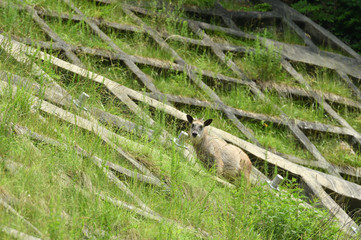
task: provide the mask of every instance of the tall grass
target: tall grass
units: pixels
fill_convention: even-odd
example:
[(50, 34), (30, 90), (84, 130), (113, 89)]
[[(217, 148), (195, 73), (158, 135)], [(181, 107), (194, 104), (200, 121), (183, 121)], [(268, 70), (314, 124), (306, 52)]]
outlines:
[[(67, 123), (52, 115), (30, 108), (33, 97), (26, 88), (19, 88), (15, 94), (10, 87), (0, 93), (0, 107), (2, 115), (0, 131), (0, 197), (6, 196), (13, 207), (50, 239), (82, 239), (87, 232), (95, 239), (111, 239), (116, 237), (122, 239), (199, 239), (199, 235), (187, 230), (181, 230), (169, 221), (159, 222), (140, 216), (134, 212), (120, 208), (92, 193), (91, 188), (113, 198), (136, 205), (134, 201), (115, 186), (100, 169), (93, 164), (89, 158), (79, 156), (73, 147), (75, 142), (91, 154), (136, 171), (132, 166), (111, 147), (94, 134)], [(156, 136), (152, 139), (106, 125), (104, 126), (144, 147), (140, 149), (131, 144), (119, 146), (131, 156), (145, 165), (164, 182), (169, 184), (170, 191), (119, 175), (120, 179), (150, 208), (165, 218), (174, 220), (184, 226), (190, 226), (207, 232), (213, 239), (337, 239), (341, 233), (338, 227), (324, 210), (304, 207), (299, 202), (301, 192), (292, 179), (286, 180), (282, 192), (278, 194), (266, 186), (249, 186), (241, 181), (236, 183), (236, 189), (229, 189), (212, 180), (207, 169), (196, 170), (173, 145), (165, 145), (157, 138), (165, 128), (174, 137), (187, 128), (186, 124), (146, 105), (138, 103), (141, 108), (155, 119), (155, 124), (151, 126), (136, 116), (103, 87), (89, 80), (55, 68), (46, 61), (37, 61), (40, 67), (50, 75), (75, 98), (83, 91), (89, 93), (88, 108), (97, 107), (154, 130)], [(90, 56), (80, 56), (82, 63), (91, 70), (139, 91), (146, 91), (143, 86), (120, 62), (104, 60)], [(142, 67), (143, 71), (151, 77), (160, 90), (175, 94), (179, 92), (191, 97), (205, 98), (183, 73), (173, 73), (159, 72), (152, 68)], [(277, 127), (246, 122), (246, 126), (250, 128), (265, 146), (274, 147), (278, 150), (307, 157), (304, 151), (291, 140), (288, 131), (277, 131)], [(105, 44), (97, 38), (83, 22), (75, 24), (54, 19), (46, 19), (50, 26), (67, 41), (93, 47), (106, 48)], [(230, 70), (218, 62), (208, 49), (185, 46), (172, 42), (170, 43), (191, 65), (231, 75)], [(222, 83), (213, 86), (226, 103), (240, 108), (271, 113), (272, 109), (262, 105), (250, 96), (249, 89), (238, 87), (230, 90), (222, 89)], [(108, 32), (123, 50), (135, 40), (131, 54), (156, 57), (170, 57), (156, 48), (148, 50), (155, 45), (147, 38)], [(219, 111), (192, 107), (176, 106), (181, 110), (195, 116), (215, 119), (214, 125), (241, 137), (245, 138)], [(33, 76), (30, 67), (19, 63), (1, 51), (0, 58), (0, 68), (25, 77), (44, 86), (42, 78)], [(10, 123), (23, 125), (31, 130), (55, 139), (64, 145), (58, 148), (13, 133)], [(0, 212), (0, 224), (40, 237), (21, 220), (1, 207)], [(9, 11), (2, 23), (7, 33), (18, 34), (17, 28), (30, 29), (34, 26), (32, 21), (19, 22), (17, 13)], [(94, 8), (96, 17), (110, 14), (112, 6), (98, 6), (86, 1), (76, 1), (89, 16)], [(277, 63), (255, 55), (248, 55), (249, 60), (268, 68), (267, 64), (278, 67)], [(16, 163), (16, 171), (11, 170), (8, 165), (9, 161)], [(11, 239), (7, 234), (0, 232), (0, 239)], [(267, 69), (269, 74), (283, 75), (275, 70)], [(259, 46), (260, 56), (268, 52)], [(79, 110), (69, 108), (71, 112), (80, 114)], [(290, 102), (279, 100), (288, 107)], [(317, 115), (312, 115), (305, 112), (315, 120)], [(16, 15), (17, 21), (9, 21)], [(184, 26), (184, 35), (189, 34)], [(292, 105), (290, 112), (296, 112)], [(171, 21), (165, 27), (171, 27)], [(88, 193), (84, 194), (79, 189)]]

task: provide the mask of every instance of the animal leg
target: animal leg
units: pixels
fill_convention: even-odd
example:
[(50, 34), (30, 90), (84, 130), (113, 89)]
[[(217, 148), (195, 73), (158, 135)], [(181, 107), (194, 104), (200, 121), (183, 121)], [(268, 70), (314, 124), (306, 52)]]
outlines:
[(216, 159), (217, 175), (222, 176), (223, 174), (224, 167), (224, 163), (223, 162), (220, 154), (217, 154)]

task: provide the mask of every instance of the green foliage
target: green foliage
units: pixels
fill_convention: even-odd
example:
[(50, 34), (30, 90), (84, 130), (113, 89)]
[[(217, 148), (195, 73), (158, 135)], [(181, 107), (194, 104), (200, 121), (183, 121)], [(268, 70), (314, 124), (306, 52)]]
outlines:
[(246, 66), (245, 65), (244, 69), (252, 79), (263, 80), (274, 80), (280, 77), (282, 77), (283, 73), (281, 63), (280, 64), (281, 58), (281, 54), (273, 45), (269, 45), (265, 48), (260, 39), (261, 38), (257, 37), (254, 49), (248, 51), (244, 57), (243, 60)]
[(251, 1), (247, 0), (248, 1), (229, 0), (224, 0), (219, 3), (225, 8), (232, 11), (255, 11), (264, 12), (272, 10), (272, 8), (270, 4), (266, 3), (256, 3), (256, 4)]
[(34, 39), (46, 41), (46, 36), (39, 26), (38, 27), (32, 19), (31, 16), (23, 12), (18, 11), (12, 7), (0, 7), (0, 30), (6, 32), (4, 33), (12, 34), (23, 37), (28, 37)]
[(182, 0), (182, 2), (186, 5), (193, 5), (201, 7), (213, 7), (217, 1), (218, 0)]
[[(326, 218), (314, 211), (309, 211), (306, 207), (302, 206), (300, 201), (301, 195), (301, 191), (296, 186), (296, 179), (293, 179), (288, 185), (289, 189), (293, 187), (292, 194), (286, 194), (282, 193), (276, 195), (269, 191), (261, 191), (251, 197), (253, 202), (251, 215), (256, 216), (255, 223), (256, 221), (257, 230), (261, 231), (265, 239), (333, 239), (337, 237), (338, 232), (337, 227), (328, 227), (332, 220)], [(312, 219), (319, 219), (319, 221), (309, 221)], [(262, 213), (259, 215), (255, 215), (255, 213)], [(262, 216), (260, 219), (256, 217)], [(271, 228), (267, 227), (269, 226), (274, 226)]]
[(259, 3), (261, 4), (256, 4), (254, 7), (255, 10), (258, 11), (263, 12), (270, 11), (272, 10), (272, 6), (270, 4), (266, 3)]
[(292, 3), (291, 6), (300, 12), (308, 16), (313, 20), (318, 23), (341, 39), (357, 51), (361, 53), (361, 1), (357, 0), (302, 0), (300, 1), (286, 1)]

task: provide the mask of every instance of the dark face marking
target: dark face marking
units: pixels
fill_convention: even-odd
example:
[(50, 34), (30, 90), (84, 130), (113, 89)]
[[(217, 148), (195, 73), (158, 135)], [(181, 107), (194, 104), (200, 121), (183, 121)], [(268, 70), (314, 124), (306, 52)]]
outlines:
[(213, 120), (211, 119), (209, 119), (205, 121), (198, 119), (194, 119), (189, 115), (187, 115), (187, 119), (190, 124), (191, 122), (191, 126), (190, 133), (191, 138), (196, 139), (201, 139), (203, 136), (204, 132), (204, 128), (209, 125), (210, 125)]
[(191, 126), (191, 135), (193, 138), (200, 137), (203, 135), (203, 131), (204, 125), (203, 121), (198, 120), (194, 120)]

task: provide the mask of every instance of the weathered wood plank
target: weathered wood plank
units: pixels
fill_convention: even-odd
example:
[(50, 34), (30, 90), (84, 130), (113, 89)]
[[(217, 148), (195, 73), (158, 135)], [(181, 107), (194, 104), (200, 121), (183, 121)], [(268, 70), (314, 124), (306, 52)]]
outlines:
[(122, 9), (126, 14), (128, 16), (132, 19), (139, 25), (143, 28), (145, 32), (149, 34), (160, 46), (163, 49), (165, 49), (172, 54), (172, 55), (175, 59), (175, 61), (181, 63), (179, 64), (183, 64), (185, 63), (183, 59), (179, 56), (177, 52), (172, 49), (162, 38), (157, 32), (148, 26), (138, 17), (131, 11), (128, 9), (126, 4), (122, 4)]
[(281, 51), (283, 57), (292, 61), (305, 63), (317, 66), (329, 68), (338, 71), (342, 71), (352, 76), (361, 79), (361, 70), (357, 61), (351, 58), (332, 53), (329, 53), (324, 51), (320, 51), (316, 53), (303, 46), (281, 43), (273, 41), (266, 41), (267, 43), (273, 45), (277, 48), (282, 48), (282, 53)]
[(40, 236), (44, 236), (41, 231), (37, 228), (31, 223), (26, 219), (17, 211), (5, 201), (1, 198), (0, 199), (0, 203), (5, 209), (13, 214), (22, 221), (28, 226), (32, 229)]
[(356, 96), (359, 101), (361, 101), (361, 92), (359, 88), (351, 81), (347, 75), (347, 74), (342, 71), (338, 70), (337, 72), (339, 75), (346, 83), (353, 92), (355, 96)]
[(150, 140), (152, 139), (154, 131), (146, 128), (142, 126), (139, 126), (127, 120), (123, 119), (120, 117), (96, 108), (91, 108), (90, 110), (92, 115), (102, 122), (110, 124), (120, 129), (125, 129), (129, 132), (139, 134), (137, 135), (142, 136), (147, 135)]
[(113, 4), (117, 2), (116, 0), (94, 0), (97, 2), (104, 4)]
[(71, 96), (65, 97), (58, 92), (58, 88), (57, 88), (50, 84), (47, 85), (42, 88), (38, 83), (34, 82), (30, 82), (30, 81), (26, 79), (11, 73), (3, 71), (0, 71), (0, 79), (10, 84), (14, 84), (20, 87), (30, 88), (32, 92), (37, 95), (42, 94), (44, 94), (44, 99), (60, 105), (69, 107), (73, 104), (70, 97)]
[[(125, 175), (129, 177), (136, 178), (141, 181), (158, 186), (164, 188), (168, 189), (168, 187), (158, 179), (155, 178), (150, 175), (144, 175), (130, 170), (108, 161), (103, 160), (96, 156), (90, 154), (84, 150), (76, 152), (80, 155), (86, 157), (91, 158), (95, 161), (101, 163), (102, 167), (104, 164), (111, 169), (121, 174)], [(61, 144), (61, 143), (53, 139), (39, 134), (35, 132), (31, 131), (25, 127), (16, 124), (14, 126), (14, 130), (17, 134), (22, 135), (28, 135), (32, 139), (43, 142), (52, 146), (70, 148), (70, 147), (65, 144)], [(134, 159), (133, 161), (137, 162)], [(78, 146), (78, 150), (80, 149)]]
[[(146, 211), (155, 215), (159, 215), (152, 210), (140, 199), (121, 181), (117, 178), (117, 177), (113, 172), (109, 171), (107, 167), (105, 167), (101, 159), (99, 158), (90, 158), (96, 166), (103, 170), (104, 174), (122, 191), (127, 195), (133, 199), (134, 199), (137, 204), (145, 211)], [(81, 148), (79, 146), (75, 145), (75, 149), (82, 155), (87, 156), (87, 153)]]
[(17, 42), (6, 37), (0, 34), (0, 47), (5, 50), (8, 54), (12, 56), (18, 61), (22, 63), (29, 64), (31, 65), (33, 74), (40, 77), (45, 80), (45, 84), (47, 87), (51, 86), (54, 90), (53, 94), (56, 98), (65, 103), (71, 101), (71, 97), (65, 89), (64, 89), (53, 79), (37, 65), (31, 61), (31, 60), (25, 53), (32, 49), (32, 53), (35, 54), (37, 50), (28, 47), (24, 45), (23, 46)]
[(281, 17), (277, 12), (273, 11), (262, 12), (256, 11), (235, 11), (237, 10), (228, 11), (222, 7), (222, 5), (218, 3), (216, 3), (214, 8), (209, 9), (205, 8), (201, 8), (194, 6), (186, 6), (182, 9), (187, 12), (195, 13), (203, 15), (213, 16), (217, 16), (222, 17), (226, 14), (227, 14), (229, 18), (235, 18), (252, 20), (257, 19), (255, 20), (272, 19), (281, 18)]
[(161, 216), (160, 215), (145, 211), (134, 206), (116, 199), (114, 199), (101, 193), (96, 192), (95, 194), (97, 195), (102, 199), (110, 202), (116, 206), (128, 209), (129, 210), (133, 211), (142, 216), (153, 220), (167, 224), (172, 224), (170, 225), (175, 226), (180, 229), (183, 230), (194, 233), (199, 237), (202, 238), (206, 237), (207, 238), (211, 236), (205, 231), (201, 229), (196, 229), (192, 226), (183, 226), (177, 222), (171, 219), (168, 219)]
[[(141, 28), (137, 26), (128, 24), (123, 24), (115, 22), (110, 22), (105, 20), (101, 18), (90, 17), (90, 19), (98, 25), (101, 26), (113, 28), (122, 31), (138, 32), (141, 33), (145, 31)], [(50, 17), (59, 19), (60, 18), (66, 20), (70, 20), (75, 21), (77, 22), (82, 21), (83, 17), (77, 14), (72, 14), (60, 13), (49, 10), (39, 9), (37, 9), (37, 11), (38, 15), (46, 17)]]
[(346, 230), (347, 233), (353, 236), (355, 235), (357, 228), (358, 230), (358, 225), (354, 222), (342, 208), (328, 195), (322, 187), (322, 186), (318, 184), (316, 179), (315, 178), (311, 176), (306, 176), (308, 177), (303, 177), (304, 182), (306, 183), (309, 188), (313, 191), (314, 195), (318, 197), (319, 201), (321, 201), (322, 205), (329, 210), (329, 212), (339, 220), (339, 224), (341, 229)]
[(14, 238), (22, 240), (41, 240), (41, 238), (38, 238), (24, 233), (12, 228), (8, 227), (4, 225), (0, 225), (0, 230), (6, 234)]
[[(302, 88), (297, 87), (293, 87), (283, 84), (277, 84), (273, 82), (264, 82), (258, 85), (263, 89), (266, 89), (275, 91), (279, 94), (284, 96), (288, 96), (290, 95), (306, 97), (312, 98), (312, 95), (306, 90)], [(316, 93), (322, 96), (323, 99), (330, 102), (341, 104), (356, 108), (361, 110), (361, 102), (355, 101), (349, 98), (344, 97), (331, 93), (323, 92), (319, 90), (315, 90)]]
[(318, 52), (318, 48), (305, 33), (302, 29), (291, 20), (289, 18), (285, 17), (283, 17), (282, 20), (282, 22), (295, 32), (304, 42), (311, 50), (311, 51)]
[[(24, 166), (21, 164), (8, 159), (5, 159), (0, 156), (0, 162), (5, 169), (7, 171), (14, 175), (15, 174), (16, 174), (18, 170), (22, 167)], [(2, 197), (0, 193), (0, 198)], [(5, 200), (7, 199), (3, 199), (7, 202), (9, 202)], [(0, 120), (1, 122), (1, 118)]]

